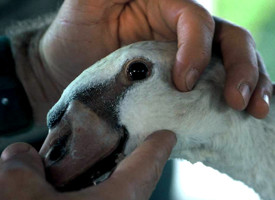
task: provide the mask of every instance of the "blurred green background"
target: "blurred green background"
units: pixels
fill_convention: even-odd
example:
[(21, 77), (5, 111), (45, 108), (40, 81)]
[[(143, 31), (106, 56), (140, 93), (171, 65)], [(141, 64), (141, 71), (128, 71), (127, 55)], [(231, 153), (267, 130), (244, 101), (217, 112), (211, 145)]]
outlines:
[(257, 48), (264, 60), (268, 71), (270, 75), (272, 80), (275, 81), (275, 20), (275, 1), (273, 0), (224, 0), (215, 0), (211, 2), (212, 4), (212, 14), (223, 18), (233, 22), (249, 30), (252, 34), (256, 42)]

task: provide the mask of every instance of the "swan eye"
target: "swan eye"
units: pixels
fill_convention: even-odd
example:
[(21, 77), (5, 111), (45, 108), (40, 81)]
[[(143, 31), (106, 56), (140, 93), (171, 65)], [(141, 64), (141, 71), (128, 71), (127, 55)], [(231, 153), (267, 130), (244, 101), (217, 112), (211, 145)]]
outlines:
[(134, 61), (128, 64), (127, 72), (128, 76), (131, 81), (142, 80), (148, 77), (149, 73), (148, 65), (145, 62), (141, 61), (137, 60), (139, 61)]

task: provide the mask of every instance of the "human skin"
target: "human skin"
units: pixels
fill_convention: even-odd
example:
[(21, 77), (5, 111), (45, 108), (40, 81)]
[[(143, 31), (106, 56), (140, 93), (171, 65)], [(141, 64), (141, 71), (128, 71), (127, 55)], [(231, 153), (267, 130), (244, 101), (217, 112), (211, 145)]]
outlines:
[[(82, 0), (78, 1), (70, 0), (65, 0), (55, 19), (40, 41), (40, 54), (43, 61), (43, 67), (49, 76), (48, 80), (55, 85), (56, 91), (52, 95), (60, 94), (69, 83), (86, 68), (105, 56), (124, 45), (143, 40), (178, 41), (178, 50), (173, 71), (173, 79), (176, 87), (182, 92), (191, 90), (210, 60), (212, 47), (220, 48), (227, 76), (224, 91), (224, 95), (228, 105), (237, 110), (246, 110), (255, 117), (264, 118), (269, 112), (269, 99), (272, 93), (272, 85), (263, 63), (255, 48), (255, 43), (250, 33), (246, 30), (221, 19), (213, 18), (206, 10), (196, 3), (190, 0), (136, 0), (132, 1), (126, 0)], [(41, 84), (48, 85), (47, 80)], [(60, 98), (56, 95), (55, 99)]]
[(36, 150), (26, 143), (20, 143), (14, 144), (6, 148), (1, 155), (0, 164), (0, 199), (27, 200), (43, 199), (52, 200), (61, 200), (65, 199), (72, 200), (111, 200), (144, 200), (149, 198), (159, 179), (164, 166), (176, 142), (175, 134), (169, 131), (158, 131), (149, 136), (133, 153), (121, 162), (108, 180), (96, 186), (87, 188), (77, 192), (63, 193), (57, 192), (45, 179), (45, 174), (42, 161)]

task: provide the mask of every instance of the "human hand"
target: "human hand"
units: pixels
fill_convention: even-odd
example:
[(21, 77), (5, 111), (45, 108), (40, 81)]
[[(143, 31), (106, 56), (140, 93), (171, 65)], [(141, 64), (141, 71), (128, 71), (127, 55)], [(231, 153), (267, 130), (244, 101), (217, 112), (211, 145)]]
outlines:
[(175, 135), (168, 131), (158, 131), (150, 136), (129, 156), (121, 162), (108, 180), (96, 186), (84, 189), (80, 191), (67, 193), (58, 193), (45, 179), (45, 175), (42, 161), (36, 150), (29, 145), (24, 143), (13, 144), (5, 149), (1, 155), (0, 166), (0, 199), (25, 200), (45, 199), (50, 200), (66, 199), (71, 200), (83, 200), (87, 199), (92, 200), (142, 200), (148, 199), (155, 187), (161, 175), (162, 170), (176, 142)]
[(143, 40), (154, 40), (165, 41), (178, 40), (178, 50), (173, 71), (173, 79), (177, 88), (182, 91), (187, 91), (191, 90), (210, 60), (212, 47), (213, 44), (220, 48), (227, 75), (224, 92), (225, 99), (230, 106), (238, 111), (246, 109), (253, 117), (262, 118), (266, 116), (269, 110), (268, 102), (272, 92), (272, 86), (265, 69), (264, 65), (256, 51), (254, 42), (250, 34), (245, 30), (230, 23), (217, 18), (213, 19), (207, 11), (196, 3), (190, 0), (162, 0), (158, 1), (150, 0), (117, 0), (113, 1), (101, 0), (89, 0), (83, 1), (65, 0), (56, 18), (41, 40), (40, 47), (40, 53), (46, 68), (60, 93), (78, 74), (98, 60), (124, 45)]
[(272, 83), (266, 70), (264, 63), (256, 49), (255, 43), (249, 32), (242, 28), (234, 25), (221, 19), (216, 18), (216, 26), (213, 44), (218, 45), (221, 50), (223, 62), (226, 70), (226, 79), (224, 93), (225, 98), (228, 104), (233, 108), (237, 110), (242, 110), (246, 108), (251, 115), (257, 118), (263, 118), (269, 113), (269, 102), (272, 95), (273, 88)]

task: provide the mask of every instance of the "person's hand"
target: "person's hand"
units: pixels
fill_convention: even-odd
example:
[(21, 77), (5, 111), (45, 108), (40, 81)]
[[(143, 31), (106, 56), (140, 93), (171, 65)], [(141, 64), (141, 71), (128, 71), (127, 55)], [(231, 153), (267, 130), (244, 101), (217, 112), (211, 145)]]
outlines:
[(63, 193), (57, 192), (45, 179), (44, 168), (40, 157), (36, 150), (29, 145), (24, 143), (20, 143), (14, 144), (6, 148), (1, 155), (0, 166), (0, 199), (4, 200), (8, 199), (17, 200), (37, 200), (35, 199), (55, 200), (62, 199), (73, 200), (144, 200), (149, 198), (159, 179), (164, 166), (176, 142), (175, 134), (168, 131), (158, 131), (150, 136), (129, 156), (120, 163), (109, 179), (98, 185), (81, 190), (77, 192)]
[(254, 42), (250, 34), (242, 28), (217, 18), (213, 19), (207, 11), (192, 0), (130, 0), (65, 0), (56, 18), (40, 42), (40, 53), (46, 69), (60, 93), (78, 74), (98, 60), (124, 45), (143, 40), (178, 41), (178, 50), (175, 65), (173, 69), (173, 79), (176, 86), (180, 91), (187, 91), (191, 90), (210, 60), (212, 47), (213, 44), (220, 48), (227, 75), (224, 92), (227, 103), (236, 110), (246, 110), (255, 117), (262, 118), (266, 116), (269, 110), (269, 101), (272, 91), (272, 85), (266, 72), (264, 65), (256, 51)]
[(221, 50), (223, 62), (226, 70), (226, 79), (224, 93), (225, 98), (228, 104), (233, 108), (237, 110), (242, 110), (246, 108), (251, 115), (257, 118), (263, 118), (269, 113), (269, 102), (272, 95), (273, 88), (272, 83), (266, 70), (264, 63), (256, 49), (255, 43), (249, 32), (240, 27), (234, 25), (221, 19), (216, 18), (216, 26), (213, 45), (218, 45)]

